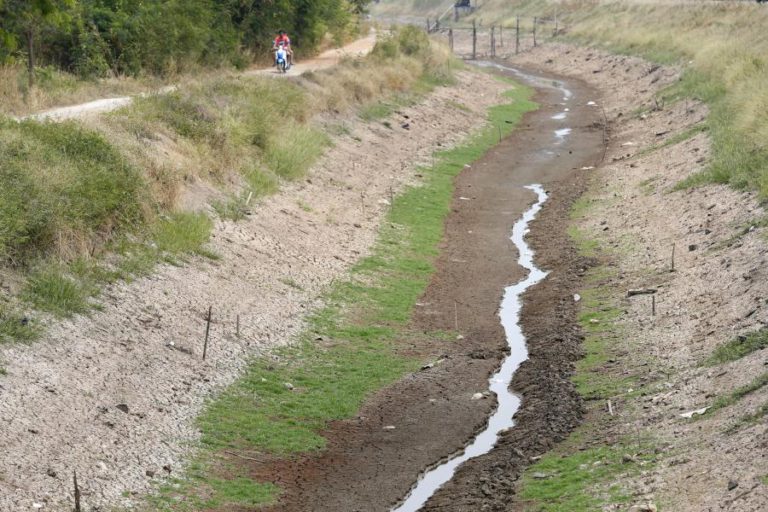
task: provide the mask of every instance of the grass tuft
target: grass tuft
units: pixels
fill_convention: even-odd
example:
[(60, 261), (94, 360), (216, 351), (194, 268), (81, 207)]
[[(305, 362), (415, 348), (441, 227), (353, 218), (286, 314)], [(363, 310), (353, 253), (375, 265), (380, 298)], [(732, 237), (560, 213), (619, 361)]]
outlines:
[(89, 301), (90, 295), (86, 289), (74, 279), (64, 274), (58, 269), (51, 267), (37, 272), (30, 277), (23, 293), (23, 297), (39, 310), (51, 313), (59, 317), (70, 317), (75, 314), (81, 314), (89, 312), (93, 307)]
[(565, 454), (554, 452), (544, 455), (540, 461), (528, 468), (523, 477), (523, 484), (520, 496), (526, 503), (526, 510), (544, 512), (589, 512), (602, 509), (609, 504), (621, 504), (630, 502), (633, 496), (619, 484), (624, 477), (647, 470), (654, 457), (643, 453), (635, 456), (633, 462), (625, 463), (621, 460), (629, 449), (638, 447), (617, 445), (596, 447)]
[(732, 392), (724, 396), (718, 397), (709, 408), (704, 415), (695, 416), (694, 418), (703, 418), (721, 409), (734, 404), (746, 396), (755, 392), (768, 385), (768, 372), (766, 372), (754, 379), (750, 383), (738, 388)]
[(38, 338), (41, 332), (41, 327), (34, 319), (5, 307), (0, 306), (0, 344), (10, 342), (31, 342)]
[(192, 213), (178, 212), (171, 215), (157, 224), (151, 237), (159, 251), (175, 256), (187, 253), (194, 253), (203, 254), (203, 245), (208, 242), (213, 225), (211, 220), (205, 213)]
[(707, 366), (713, 366), (737, 360), (754, 352), (768, 347), (768, 329), (761, 329), (744, 335), (740, 335), (733, 339), (717, 347), (713, 353), (704, 363)]

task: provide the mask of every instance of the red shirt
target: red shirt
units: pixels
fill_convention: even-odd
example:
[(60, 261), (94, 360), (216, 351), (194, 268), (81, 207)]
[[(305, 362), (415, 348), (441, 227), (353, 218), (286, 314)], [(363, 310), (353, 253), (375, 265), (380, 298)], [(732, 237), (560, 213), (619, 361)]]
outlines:
[(280, 45), (280, 43), (286, 44), (284, 45), (289, 47), (291, 43), (290, 39), (287, 34), (283, 35), (279, 35), (275, 38), (274, 43), (276, 47)]

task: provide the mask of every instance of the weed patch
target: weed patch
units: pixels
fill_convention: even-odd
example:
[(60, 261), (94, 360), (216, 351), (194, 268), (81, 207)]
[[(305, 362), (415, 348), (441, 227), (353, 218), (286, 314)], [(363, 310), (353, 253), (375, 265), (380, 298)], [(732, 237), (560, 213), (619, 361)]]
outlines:
[(753, 413), (745, 415), (738, 419), (737, 422), (730, 426), (725, 433), (732, 434), (742, 429), (743, 429), (759, 423), (768, 415), (768, 403), (766, 403), (761, 406)]
[(761, 329), (745, 335), (741, 335), (717, 347), (711, 356), (703, 363), (708, 366), (712, 366), (728, 362), (737, 360), (751, 353), (768, 347), (768, 329)]
[(759, 390), (768, 385), (768, 372), (766, 372), (756, 378), (748, 384), (738, 388), (732, 392), (724, 396), (718, 397), (709, 408), (704, 415), (695, 416), (695, 418), (702, 418), (711, 414), (721, 409), (734, 404), (746, 396)]
[(41, 328), (36, 321), (6, 306), (0, 306), (0, 344), (14, 341), (27, 342), (35, 340), (41, 332)]
[(538, 462), (527, 469), (523, 477), (523, 483), (520, 496), (526, 503), (526, 510), (546, 512), (555, 512), (566, 511), (573, 512), (601, 510), (607, 505), (624, 504), (632, 499), (631, 493), (620, 485), (623, 478), (648, 469), (655, 462), (653, 456), (644, 451), (627, 460), (626, 455), (632, 450), (637, 450), (637, 446), (625, 443), (615, 445), (584, 449), (577, 449), (572, 446), (579, 436), (578, 430), (562, 448), (543, 456)]
[(51, 267), (37, 272), (30, 277), (23, 293), (23, 297), (39, 310), (51, 313), (59, 317), (69, 317), (75, 314), (83, 314), (91, 310), (92, 306), (89, 302), (90, 294), (88, 290), (72, 277), (64, 274), (61, 270)]

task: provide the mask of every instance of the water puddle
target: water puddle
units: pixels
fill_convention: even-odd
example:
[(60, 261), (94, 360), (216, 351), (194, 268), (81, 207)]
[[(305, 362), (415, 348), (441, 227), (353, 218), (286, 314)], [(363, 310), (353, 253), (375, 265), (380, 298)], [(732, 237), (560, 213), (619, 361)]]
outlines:
[(571, 133), (572, 129), (570, 128), (564, 128), (556, 130), (555, 131), (555, 136), (557, 140), (557, 143), (562, 143), (569, 134)]
[(462, 451), (454, 455), (445, 462), (424, 473), (403, 503), (391, 512), (414, 512), (419, 510), (435, 492), (451, 479), (460, 465), (469, 460), (490, 452), (496, 444), (500, 432), (514, 426), (513, 416), (520, 406), (521, 399), (508, 389), (515, 371), (529, 356), (522, 330), (519, 324), (522, 304), (520, 297), (529, 288), (545, 278), (547, 274), (535, 266), (533, 262), (534, 253), (524, 240), (529, 230), (529, 224), (535, 217), (547, 199), (547, 195), (541, 185), (531, 185), (526, 187), (537, 194), (537, 200), (514, 225), (511, 238), (519, 253), (518, 264), (529, 272), (528, 276), (521, 282), (506, 288), (500, 311), (501, 323), (504, 328), (511, 353), (504, 361), (499, 371), (489, 379), (489, 389), (497, 395), (498, 407), (489, 420), (487, 427)]

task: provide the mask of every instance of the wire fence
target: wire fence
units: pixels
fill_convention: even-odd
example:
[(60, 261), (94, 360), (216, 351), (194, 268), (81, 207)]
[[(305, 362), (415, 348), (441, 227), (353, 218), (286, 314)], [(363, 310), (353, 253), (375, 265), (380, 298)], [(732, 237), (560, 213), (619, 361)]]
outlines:
[(514, 23), (501, 23), (483, 26), (473, 20), (471, 24), (463, 24), (451, 23), (448, 27), (439, 20), (426, 19), (426, 28), (428, 33), (445, 37), (448, 45), (454, 53), (466, 59), (493, 58), (501, 54), (507, 55), (520, 53), (532, 49), (545, 41), (553, 39), (564, 32), (564, 28), (556, 15), (545, 17), (516, 17)]

